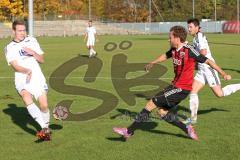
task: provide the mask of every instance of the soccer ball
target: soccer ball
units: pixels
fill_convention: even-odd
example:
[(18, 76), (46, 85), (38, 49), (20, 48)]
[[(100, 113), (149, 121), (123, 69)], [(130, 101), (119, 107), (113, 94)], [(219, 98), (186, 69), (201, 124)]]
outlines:
[(56, 106), (53, 111), (53, 117), (57, 120), (65, 120), (68, 116), (69, 112), (67, 108), (63, 106)]

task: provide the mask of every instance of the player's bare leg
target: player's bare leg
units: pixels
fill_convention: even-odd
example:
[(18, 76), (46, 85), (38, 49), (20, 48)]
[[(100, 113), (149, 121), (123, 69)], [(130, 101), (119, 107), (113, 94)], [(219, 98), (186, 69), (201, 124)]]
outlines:
[(221, 97), (228, 96), (234, 93), (239, 90), (240, 90), (240, 84), (230, 84), (232, 85), (228, 85), (222, 88), (221, 85), (219, 85), (212, 87), (211, 88), (216, 97), (220, 97), (219, 98)]
[(26, 90), (22, 90), (20, 93), (20, 97), (21, 96), (24, 103), (26, 107), (31, 104), (33, 103), (32, 95), (27, 91)]

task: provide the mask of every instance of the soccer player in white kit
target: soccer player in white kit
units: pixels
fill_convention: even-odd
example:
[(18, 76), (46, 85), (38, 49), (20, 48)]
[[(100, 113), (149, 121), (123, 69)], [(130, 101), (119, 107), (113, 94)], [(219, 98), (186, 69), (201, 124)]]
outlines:
[[(47, 89), (48, 89), (45, 78), (38, 63), (43, 63), (44, 61), (43, 55), (44, 53), (40, 47), (40, 46), (36, 39), (32, 37), (26, 35), (26, 29), (24, 21), (19, 20), (15, 20), (12, 25), (13, 35), (14, 33), (14, 38), (5, 48), (5, 53), (6, 59), (9, 65), (14, 69), (15, 73), (15, 87), (17, 91), (21, 97), (29, 113), (32, 117), (40, 126), (42, 130), (37, 132), (37, 137), (45, 141), (50, 140), (50, 132), (49, 127), (50, 115), (48, 107), (47, 96)], [(33, 102), (33, 96), (39, 103), (39, 107)]]
[[(198, 93), (207, 83), (209, 86), (215, 95), (215, 96), (220, 97), (228, 96), (237, 91), (240, 90), (240, 83), (238, 84), (234, 84), (228, 85), (223, 88), (221, 87), (221, 83), (217, 72), (207, 64), (202, 64), (198, 63), (198, 70), (194, 78), (194, 80), (191, 93), (190, 94), (190, 99), (189, 101), (191, 113), (191, 118), (187, 119), (186, 123), (196, 123), (197, 121), (197, 113), (199, 105)], [(193, 41), (193, 45), (196, 50), (200, 53), (205, 56), (209, 59), (213, 61), (215, 61), (214, 60), (211, 54), (206, 36), (201, 32), (200, 31), (200, 24), (198, 19), (190, 19), (187, 21), (188, 25), (188, 29), (190, 34), (194, 37)]]
[(87, 44), (86, 44), (89, 51), (89, 57), (94, 57), (96, 54), (96, 52), (93, 47), (94, 47), (96, 36), (96, 31), (95, 27), (92, 26), (92, 20), (89, 20), (88, 23), (88, 28), (87, 26), (85, 35), (84, 40), (84, 42), (87, 38)]

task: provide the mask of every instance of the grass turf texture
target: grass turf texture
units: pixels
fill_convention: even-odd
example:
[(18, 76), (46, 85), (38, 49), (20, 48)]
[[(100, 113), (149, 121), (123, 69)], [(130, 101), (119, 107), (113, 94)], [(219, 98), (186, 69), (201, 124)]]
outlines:
[[(111, 131), (113, 126), (128, 126), (131, 122), (127, 116), (117, 116), (126, 111), (135, 112), (139, 112), (144, 106), (147, 101), (143, 98), (136, 97), (137, 103), (133, 106), (127, 105), (118, 95), (112, 84), (111, 75), (111, 64), (113, 55), (124, 54), (128, 57), (128, 63), (146, 63), (157, 57), (160, 53), (164, 53), (169, 47), (167, 39), (168, 35), (147, 35), (143, 36), (100, 36), (95, 48), (98, 53), (98, 58), (102, 60), (103, 66), (95, 82), (91, 83), (84, 82), (82, 77), (84, 77), (87, 67), (83, 66), (73, 71), (66, 79), (66, 83), (78, 86), (82, 86), (112, 93), (119, 99), (117, 107), (110, 112), (96, 119), (82, 122), (77, 121), (73, 122), (62, 122), (51, 119), (51, 126), (53, 133), (51, 142), (36, 143), (35, 130), (36, 125), (27, 114), (26, 110), (20, 98), (17, 94), (14, 88), (13, 78), (13, 71), (7, 65), (3, 53), (0, 57), (0, 84), (1, 88), (0, 101), (0, 128), (1, 132), (0, 137), (1, 143), (0, 148), (1, 160), (16, 159), (54, 159), (58, 160), (65, 159), (158, 159), (176, 159), (180, 160), (193, 159), (239, 159), (240, 122), (240, 108), (239, 93), (220, 99), (216, 98), (207, 86), (199, 93), (200, 103), (198, 122), (195, 127), (199, 137), (200, 141), (196, 142), (187, 138), (185, 134), (179, 129), (165, 122), (157, 120), (145, 124), (141, 130), (137, 130), (134, 136), (125, 142)], [(46, 53), (45, 58), (45, 62), (41, 67), (47, 79), (55, 69), (65, 62), (80, 54), (87, 55), (87, 50), (81, 37), (52, 38), (40, 37), (38, 39), (42, 48)], [(240, 67), (239, 62), (240, 40), (238, 35), (208, 34), (208, 39), (210, 43), (210, 47), (216, 62), (230, 74), (232, 75), (233, 80), (229, 82), (222, 81), (223, 86), (232, 83), (240, 83)], [(72, 113), (84, 112), (93, 109), (102, 102), (101, 100), (82, 96), (62, 94), (53, 90), (49, 85), (49, 106), (52, 110), (55, 105), (62, 100), (67, 99), (73, 99), (75, 100), (71, 109)], [(118, 44), (124, 40), (129, 40), (134, 44), (130, 49), (126, 50), (117, 49), (111, 52), (104, 51), (104, 45), (110, 42), (114, 42)], [(162, 64), (168, 68), (168, 72), (162, 76), (163, 80), (170, 83), (173, 76), (173, 72), (171, 60)], [(179, 105), (183, 106), (179, 112), (188, 115), (188, 98)], [(0, 39), (0, 47), (2, 51), (4, 47), (10, 39)], [(143, 74), (143, 72), (131, 72), (128, 76), (133, 78)], [(148, 90), (147, 86), (139, 86), (134, 89), (143, 91)]]

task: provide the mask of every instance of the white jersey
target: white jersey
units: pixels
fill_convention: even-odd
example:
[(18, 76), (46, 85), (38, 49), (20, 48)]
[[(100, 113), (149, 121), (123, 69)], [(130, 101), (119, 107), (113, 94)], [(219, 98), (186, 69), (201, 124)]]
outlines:
[(23, 47), (25, 47), (29, 48), (38, 54), (41, 55), (44, 53), (40, 47), (40, 46), (36, 39), (32, 37), (26, 37), (25, 39), (19, 42), (13, 41), (10, 42), (5, 48), (5, 53), (6, 59), (9, 65), (12, 61), (16, 61), (18, 65), (31, 70), (32, 71), (32, 75), (31, 79), (30, 84), (26, 84), (26, 79), (27, 75), (19, 72), (15, 72), (15, 87), (20, 93), (22, 89), (31, 88), (33, 89), (34, 88), (38, 87), (42, 89), (43, 87), (47, 87), (45, 78), (37, 61), (33, 56), (27, 54), (23, 49)]
[[(193, 41), (193, 45), (196, 51), (197, 50), (200, 54), (200, 52), (202, 49), (206, 49), (207, 50), (207, 54), (205, 56), (209, 59), (213, 61), (214, 61), (213, 56), (212, 58), (211, 52), (209, 47), (208, 42), (205, 35), (203, 33), (199, 32), (198, 32), (194, 38)], [(205, 66), (209, 66), (207, 64), (203, 63), (198, 63), (198, 65), (199, 69), (200, 69)]]
[(86, 31), (88, 38), (88, 39), (95, 40), (95, 37), (96, 31), (95, 27), (91, 26), (92, 27), (87, 27)]
[[(221, 84), (218, 74), (218, 72), (210, 67), (210, 66), (204, 63), (198, 63), (198, 70), (194, 78), (194, 79), (203, 84), (207, 84), (211, 87), (213, 87)], [(193, 45), (195, 49), (196, 49), (199, 53), (201, 49), (205, 49), (207, 50), (207, 54), (205, 56), (209, 59), (213, 61), (215, 61), (214, 60), (211, 54), (209, 47), (208, 42), (205, 35), (203, 33), (199, 32), (198, 32), (196, 36), (193, 40)]]

